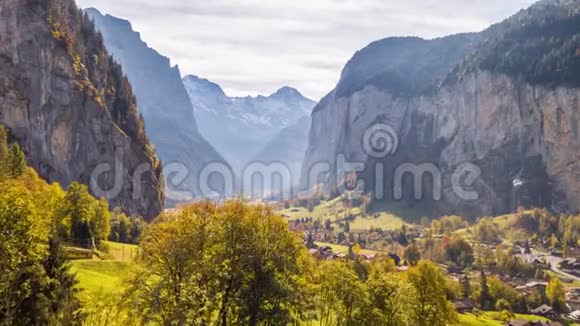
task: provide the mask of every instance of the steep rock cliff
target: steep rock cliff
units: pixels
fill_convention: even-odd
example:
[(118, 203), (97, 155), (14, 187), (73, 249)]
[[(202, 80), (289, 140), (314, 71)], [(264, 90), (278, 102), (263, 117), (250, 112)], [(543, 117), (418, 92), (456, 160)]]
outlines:
[[(580, 72), (580, 6), (577, 1), (551, 0), (541, 2), (480, 34), (456, 36), (429, 41), (408, 38), (407, 42), (420, 44), (412, 47), (398, 39), (387, 39), (374, 44), (356, 54), (344, 70), (340, 83), (314, 110), (309, 142), (302, 172), (304, 185), (308, 182), (308, 170), (318, 162), (330, 162), (334, 167), (322, 178), (327, 190), (333, 193), (343, 181), (337, 171), (336, 157), (343, 154), (347, 161), (364, 163), (365, 171), (359, 173), (367, 191), (375, 191), (382, 182), (386, 200), (393, 200), (396, 168), (405, 163), (419, 164), (432, 163), (442, 174), (442, 200), (432, 200), (433, 179), (423, 178), (424, 193), (421, 202), (428, 202), (435, 213), (454, 213), (469, 216), (480, 216), (511, 212), (518, 206), (543, 206), (562, 211), (580, 211), (580, 137), (578, 133), (580, 89), (578, 83)], [(392, 126), (398, 140), (398, 148), (393, 154), (378, 158), (369, 156), (362, 145), (368, 128), (379, 123)], [(481, 169), (481, 174), (469, 189), (477, 192), (478, 200), (463, 200), (452, 187), (452, 176), (466, 162)], [(414, 203), (411, 182), (408, 178), (404, 180), (404, 200)], [(383, 165), (384, 176), (380, 179), (374, 171), (379, 162)], [(374, 72), (365, 76), (364, 71), (355, 67), (366, 67)]]
[(163, 192), (159, 163), (143, 129), (143, 124), (136, 110), (130, 84), (123, 76), (121, 69), (108, 55), (99, 36), (88, 19), (79, 12), (73, 0), (3, 0), (0, 4), (0, 122), (9, 128), (13, 137), (22, 145), (30, 163), (42, 177), (51, 182), (56, 181), (65, 186), (76, 180), (89, 185), (93, 176), (103, 193), (90, 186), (92, 191), (98, 195), (106, 194), (112, 207), (120, 207), (129, 214), (137, 214), (149, 219), (154, 217), (162, 210)]

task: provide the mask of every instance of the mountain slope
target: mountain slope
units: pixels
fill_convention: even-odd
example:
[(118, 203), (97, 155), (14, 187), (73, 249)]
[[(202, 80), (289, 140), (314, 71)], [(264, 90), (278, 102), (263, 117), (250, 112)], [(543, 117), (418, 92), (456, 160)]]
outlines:
[(295, 89), (288, 87), (284, 87), (268, 97), (262, 96), (254, 97), (234, 98), (228, 97), (218, 85), (207, 80), (194, 76), (186, 76), (183, 81), (193, 104), (199, 123), (201, 132), (218, 150), (226, 155), (229, 162), (236, 167), (238, 171), (242, 168), (244, 164), (254, 159), (264, 148), (281, 130), (294, 124), (300, 119), (309, 114), (316, 103), (304, 97)]
[[(210, 162), (221, 162), (225, 164), (224, 160), (204, 138), (199, 133), (191, 102), (181, 80), (181, 76), (178, 67), (171, 67), (169, 59), (161, 55), (142, 41), (139, 34), (133, 30), (129, 22), (109, 15), (104, 16), (93, 7), (85, 11), (94, 21), (98, 30), (102, 33), (106, 47), (121, 64), (133, 86), (137, 100), (138, 107), (145, 121), (146, 130), (164, 165), (177, 163), (186, 167), (189, 175), (183, 184), (174, 184), (170, 178), (167, 182), (168, 193), (171, 197), (174, 190), (186, 190), (194, 196), (199, 194), (197, 179), (202, 168)], [(169, 198), (175, 200), (179, 198)]]
[(304, 154), (308, 144), (308, 133), (310, 129), (311, 119), (309, 115), (306, 115), (293, 124), (283, 129), (267, 143), (261, 151), (255, 157), (255, 161), (267, 162), (282, 162), (288, 167), (291, 172), (291, 180), (286, 184), (298, 185), (300, 181), (300, 172), (302, 164), (304, 158)]
[(154, 217), (162, 210), (163, 194), (160, 165), (143, 129), (143, 123), (138, 115), (129, 82), (124, 78), (121, 68), (109, 56), (91, 22), (79, 12), (73, 0), (33, 0), (29, 1), (3, 0), (0, 4), (0, 122), (9, 128), (13, 137), (19, 142), (26, 152), (30, 164), (49, 182), (57, 181), (65, 186), (76, 180), (91, 185), (90, 190), (98, 196), (106, 195), (113, 207), (121, 207), (129, 214), (137, 214), (149, 219)]
[[(345, 68), (338, 86), (314, 110), (309, 144), (302, 171), (304, 185), (311, 183), (307, 178), (310, 168), (319, 162), (335, 162), (330, 172), (325, 176), (326, 191), (335, 192), (343, 181), (337, 171), (336, 158), (342, 153), (349, 162), (363, 162), (366, 171), (359, 173), (368, 191), (377, 192), (377, 186), (385, 191), (384, 200), (394, 200), (395, 170), (403, 164), (433, 164), (442, 175), (441, 200), (433, 200), (433, 178), (423, 178), (423, 202), (430, 203), (433, 210), (470, 216), (495, 215), (512, 211), (518, 206), (544, 206), (559, 210), (580, 211), (580, 146), (579, 123), (580, 88), (576, 81), (580, 73), (580, 2), (568, 0), (546, 0), (479, 34), (461, 35), (432, 40), (410, 39), (386, 39), (375, 43), (357, 53)], [(394, 154), (376, 158), (368, 155), (363, 146), (366, 131), (376, 124), (387, 124), (397, 133), (398, 147)], [(470, 163), (469, 169), (481, 169), (481, 174), (469, 188), (463, 179), (455, 179), (454, 174), (467, 166), (463, 163)], [(412, 178), (408, 177), (403, 180), (403, 199), (414, 206)], [(477, 200), (469, 199), (458, 189), (457, 185), (477, 193)], [(374, 173), (378, 163), (383, 164), (385, 176), (380, 177)]]

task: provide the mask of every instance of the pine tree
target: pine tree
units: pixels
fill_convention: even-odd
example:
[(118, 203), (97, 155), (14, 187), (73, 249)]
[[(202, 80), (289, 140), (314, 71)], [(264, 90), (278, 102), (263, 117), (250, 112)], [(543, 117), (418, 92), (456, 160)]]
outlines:
[(312, 249), (315, 248), (315, 245), (312, 233), (309, 232), (307, 238), (307, 240), (306, 245), (308, 249)]
[(489, 310), (491, 307), (491, 301), (489, 289), (487, 282), (487, 279), (484, 271), (481, 271), (481, 275), (480, 284), (481, 288), (480, 301), (480, 305), (481, 309), (485, 310)]
[(17, 143), (15, 143), (11, 146), (8, 158), (8, 171), (10, 177), (15, 178), (21, 176), (24, 172), (27, 165), (25, 154)]
[(8, 135), (5, 128), (4, 127), (0, 125), (0, 181), (6, 179), (8, 176), (8, 158), (9, 154), (8, 145)]
[(350, 224), (348, 220), (346, 220), (344, 227), (344, 231), (345, 233), (349, 233), (350, 231)]
[(460, 279), (462, 297), (468, 299), (471, 297), (471, 292), (472, 294), (470, 280), (468, 274), (469, 273), (466, 273), (463, 278)]
[(77, 281), (74, 275), (70, 273), (65, 257), (61, 242), (56, 238), (49, 239), (48, 255), (44, 261), (43, 266), (47, 275), (55, 286), (50, 286), (45, 289), (45, 296), (51, 300), (51, 315), (55, 316), (59, 323), (66, 325), (73, 325), (80, 324), (80, 312), (81, 304), (78, 299), (77, 296), (79, 290), (75, 288)]

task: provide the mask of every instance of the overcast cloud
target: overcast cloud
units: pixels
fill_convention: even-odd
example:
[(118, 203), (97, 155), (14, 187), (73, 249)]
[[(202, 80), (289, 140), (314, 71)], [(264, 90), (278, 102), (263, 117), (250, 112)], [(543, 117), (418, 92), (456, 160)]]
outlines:
[(77, 0), (82, 8), (94, 7), (105, 13), (130, 20), (134, 29), (140, 32), (144, 41), (164, 55), (170, 57), (173, 64), (178, 64), (183, 75), (194, 74), (211, 80), (221, 85), (228, 95), (237, 96), (269, 94), (285, 85), (294, 87), (317, 101), (335, 86), (344, 65), (355, 52), (373, 41), (390, 36), (415, 36), (433, 38), (461, 32), (475, 32), (503, 19), (532, 4), (533, 0), (291, 0)]

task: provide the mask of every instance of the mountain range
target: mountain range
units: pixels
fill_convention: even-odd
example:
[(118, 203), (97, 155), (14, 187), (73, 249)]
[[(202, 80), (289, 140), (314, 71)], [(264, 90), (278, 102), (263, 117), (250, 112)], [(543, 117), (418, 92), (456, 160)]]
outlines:
[[(193, 105), (200, 127), (200, 131), (226, 158), (240, 175), (245, 164), (258, 160), (270, 161), (274, 159), (295, 166), (296, 161), (301, 161), (306, 147), (305, 138), (309, 130), (309, 116), (316, 102), (305, 97), (296, 89), (289, 87), (283, 87), (269, 96), (245, 97), (228, 97), (219, 85), (196, 76), (190, 75), (182, 79)], [(298, 149), (293, 149), (287, 152), (283, 149), (272, 145), (277, 143), (282, 146), (281, 141), (290, 144)], [(287, 128), (291, 128), (292, 132), (288, 132)]]

